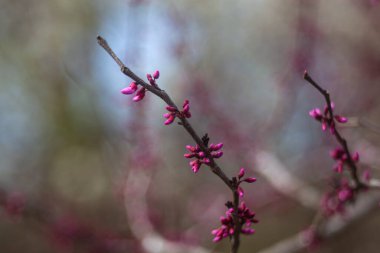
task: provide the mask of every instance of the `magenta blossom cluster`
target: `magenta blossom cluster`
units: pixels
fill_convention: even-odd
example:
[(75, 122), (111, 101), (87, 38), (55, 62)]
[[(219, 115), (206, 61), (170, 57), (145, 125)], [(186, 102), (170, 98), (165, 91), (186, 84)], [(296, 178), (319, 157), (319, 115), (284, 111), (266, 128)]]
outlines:
[[(210, 165), (210, 159), (206, 157), (205, 153), (201, 150), (199, 146), (197, 144), (196, 146), (186, 145), (186, 149), (191, 153), (188, 153), (184, 154), (184, 157), (189, 159), (193, 158), (197, 158), (189, 163), (191, 167), (193, 172), (196, 173), (198, 172), (202, 164)], [(223, 151), (219, 150), (223, 147), (223, 143), (218, 143), (220, 144), (210, 144), (208, 148), (208, 150), (213, 158), (219, 158), (223, 155)]]
[(343, 214), (345, 211), (345, 204), (348, 202), (353, 201), (355, 196), (354, 192), (354, 188), (350, 185), (348, 180), (344, 178), (343, 178), (339, 180), (341, 181), (337, 181), (332, 191), (325, 193), (325, 194), (322, 199), (321, 203), (323, 211), (324, 214), (328, 217), (333, 215), (337, 213)]
[(166, 120), (163, 124), (168, 125), (174, 122), (176, 116), (180, 115), (186, 118), (190, 118), (191, 116), (190, 109), (189, 100), (185, 100), (182, 107), (183, 107), (183, 109), (182, 111), (178, 111), (175, 107), (170, 106), (166, 106), (166, 110), (169, 112), (163, 115)]
[[(234, 220), (233, 215), (234, 217), (234, 210), (231, 206), (226, 212), (226, 215), (220, 217), (221, 226), (219, 228), (215, 229), (211, 232), (214, 236), (213, 242), (218, 242), (225, 238), (233, 235), (235, 231)], [(247, 208), (243, 201), (237, 211), (237, 215), (240, 223), (242, 225), (240, 232), (247, 235), (253, 234), (256, 231), (250, 226), (254, 223), (258, 223), (258, 220), (253, 217), (255, 217), (255, 213)]]
[[(339, 173), (342, 173), (344, 166), (344, 165), (347, 161), (348, 160), (346, 152), (345, 152), (342, 148), (338, 147), (336, 148), (330, 152), (331, 157), (338, 162), (336, 164), (334, 167), (334, 170)], [(356, 151), (352, 157), (352, 159), (354, 162), (358, 162), (359, 160), (359, 153), (357, 152)]]
[[(141, 101), (145, 96), (146, 90), (143, 86), (139, 90), (138, 88), (138, 84), (134, 81), (132, 81), (129, 86), (121, 90), (121, 93), (126, 95), (130, 95), (136, 93), (132, 100), (135, 102)], [(151, 74), (147, 74), (147, 78), (150, 84), (155, 87), (157, 88), (156, 80), (159, 78), (160, 74), (158, 70), (156, 70), (153, 75), (153, 78)]]
[[(334, 121), (331, 117), (330, 113), (329, 112), (328, 106), (325, 106), (323, 114), (319, 108), (316, 108), (310, 111), (309, 114), (310, 116), (314, 118), (318, 121), (322, 123), (322, 130), (325, 131), (328, 127), (333, 135), (335, 132), (335, 125)], [(335, 120), (340, 123), (345, 123), (349, 120), (347, 118), (342, 116), (336, 115), (334, 115)], [(331, 103), (331, 107), (333, 111), (334, 108), (334, 103)]]
[(244, 177), (245, 173), (245, 169), (243, 168), (241, 168), (238, 175), (238, 182), (237, 180), (238, 190), (239, 196), (242, 197), (244, 196), (244, 191), (242, 187), (239, 185), (243, 182), (250, 183), (252, 183), (256, 181), (256, 178), (252, 177), (249, 177), (242, 179)]

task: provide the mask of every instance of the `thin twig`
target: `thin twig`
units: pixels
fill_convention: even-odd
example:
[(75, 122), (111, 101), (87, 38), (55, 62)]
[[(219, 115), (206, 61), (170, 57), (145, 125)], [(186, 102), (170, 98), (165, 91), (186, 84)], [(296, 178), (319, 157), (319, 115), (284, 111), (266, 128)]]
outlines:
[[(358, 176), (358, 170), (353, 160), (348, 147), (346, 139), (344, 139), (336, 128), (334, 126), (334, 135), (336, 139), (343, 149), (347, 157), (347, 163), (350, 169), (351, 176), (355, 184), (355, 189), (356, 191), (361, 189), (365, 187), (365, 184), (361, 182)], [(334, 124), (336, 125), (335, 120), (335, 115), (334, 115), (331, 103), (330, 95), (328, 91), (324, 89), (314, 81), (308, 73), (306, 70), (304, 73), (304, 79), (307, 81), (321, 93), (324, 97), (326, 101), (326, 105), (328, 109), (330, 120), (329, 125)]]

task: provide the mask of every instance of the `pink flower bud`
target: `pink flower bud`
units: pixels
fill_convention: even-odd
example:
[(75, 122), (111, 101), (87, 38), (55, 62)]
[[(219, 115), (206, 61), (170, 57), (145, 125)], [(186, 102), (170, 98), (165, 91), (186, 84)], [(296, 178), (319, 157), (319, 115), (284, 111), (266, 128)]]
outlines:
[(339, 190), (338, 196), (339, 200), (343, 201), (343, 202), (349, 199), (350, 197), (351, 199), (352, 193), (350, 189), (345, 189), (347, 188), (343, 189), (340, 192)]
[(249, 234), (254, 234), (255, 233), (255, 229), (249, 228), (243, 228), (245, 229), (241, 229), (241, 232), (244, 234), (251, 235)]
[(342, 173), (343, 169), (343, 164), (344, 163), (340, 162), (335, 166), (334, 170), (338, 173)]
[(209, 150), (212, 151), (216, 151), (220, 150), (223, 146), (223, 143), (218, 143), (220, 144), (210, 144), (209, 146)]
[(327, 122), (326, 121), (322, 119), (322, 129), (324, 132), (327, 128)]
[(358, 162), (359, 160), (359, 153), (357, 152), (355, 152), (352, 158), (354, 160), (352, 161)]
[(245, 169), (243, 168), (241, 168), (239, 172), (238, 177), (240, 180), (243, 176), (244, 178), (245, 173)]
[(189, 112), (190, 106), (189, 108), (189, 104), (188, 104), (183, 107), (183, 111), (184, 113)]
[(322, 115), (320, 109), (318, 108), (314, 108), (316, 109), (311, 110), (309, 113), (310, 116), (316, 119), (320, 119)]
[(188, 153), (184, 154), (184, 157), (187, 158), (191, 158), (195, 157), (195, 154), (191, 153), (189, 153), (191, 154)]
[(219, 158), (223, 156), (223, 151), (218, 151), (216, 152), (211, 152), (212, 157), (215, 158)]
[(251, 177), (247, 178), (242, 181), (244, 181), (248, 183), (252, 183), (256, 181), (258, 179)]
[(200, 160), (200, 162), (205, 164), (208, 165), (210, 164), (210, 160), (207, 158), (203, 158), (205, 159)]
[(197, 173), (199, 171), (200, 165), (199, 163), (195, 163), (192, 167), (192, 171), (195, 173)]
[(136, 93), (137, 88), (137, 84), (134, 82), (132, 82), (129, 86), (121, 90), (121, 93), (126, 95), (133, 94), (135, 91)]
[(220, 236), (216, 236), (213, 240), (214, 243), (221, 241), (222, 237)]
[(160, 74), (159, 70), (156, 70), (153, 75), (154, 80), (155, 79), (159, 79)]
[(243, 188), (239, 187), (238, 186), (238, 190), (237, 190), (240, 197), (243, 197), (244, 196), (244, 192)]
[(145, 96), (145, 88), (142, 88), (137, 91), (136, 96), (133, 97), (133, 101), (136, 102), (141, 101)]
[(185, 148), (191, 152), (196, 152), (196, 147), (194, 147), (190, 145), (186, 145), (185, 147), (187, 147)]
[(340, 123), (347, 123), (348, 121), (349, 120), (345, 117), (339, 116), (340, 115), (335, 115), (335, 119)]
[(170, 114), (170, 115), (164, 123), (165, 125), (169, 125), (169, 124), (173, 123), (174, 119), (175, 121), (175, 116), (172, 114)]

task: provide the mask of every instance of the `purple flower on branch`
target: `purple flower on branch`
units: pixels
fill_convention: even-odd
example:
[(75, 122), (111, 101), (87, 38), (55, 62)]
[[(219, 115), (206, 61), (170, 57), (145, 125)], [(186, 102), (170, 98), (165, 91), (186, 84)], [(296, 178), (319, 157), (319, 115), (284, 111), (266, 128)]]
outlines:
[[(190, 153), (188, 153), (184, 154), (184, 157), (189, 159), (194, 158), (197, 160), (193, 160), (189, 163), (194, 173), (197, 173), (201, 165), (204, 164), (209, 165), (210, 163), (210, 159), (206, 157), (204, 152), (202, 151), (198, 145), (194, 146), (187, 145), (186, 148)], [(208, 149), (210, 153), (210, 155), (214, 158), (219, 158), (223, 155), (223, 151), (219, 150), (223, 147), (223, 143), (218, 143), (220, 144), (210, 144)]]
[[(226, 212), (225, 216), (220, 217), (221, 226), (219, 228), (215, 229), (211, 232), (214, 236), (213, 242), (218, 242), (227, 237), (231, 237), (235, 233), (234, 214), (234, 208), (229, 208)], [(237, 211), (237, 214), (241, 228), (240, 233), (248, 235), (255, 233), (255, 230), (251, 227), (253, 223), (258, 223), (258, 221), (255, 217), (255, 213), (247, 208), (243, 201)]]
[(169, 111), (162, 116), (167, 119), (164, 123), (166, 125), (173, 123), (176, 117), (179, 116), (187, 118), (190, 118), (191, 116), (190, 109), (189, 100), (185, 100), (183, 104), (183, 109), (182, 111), (178, 111), (175, 107), (171, 106), (166, 106), (166, 110)]
[[(322, 123), (322, 130), (325, 131), (328, 127), (333, 135), (335, 132), (335, 125), (334, 121), (331, 117), (328, 106), (325, 106), (323, 114), (319, 108), (315, 108), (310, 111), (309, 115), (314, 118), (318, 121)], [(347, 118), (339, 115), (334, 115), (334, 119), (338, 122), (341, 123), (345, 123), (349, 120)], [(331, 104), (331, 108), (333, 111), (334, 107), (334, 105), (332, 102)]]

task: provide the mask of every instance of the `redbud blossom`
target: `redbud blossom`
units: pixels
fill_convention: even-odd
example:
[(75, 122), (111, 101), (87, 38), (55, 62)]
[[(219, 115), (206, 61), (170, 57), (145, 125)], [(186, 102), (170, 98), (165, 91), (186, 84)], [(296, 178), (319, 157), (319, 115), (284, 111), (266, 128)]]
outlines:
[(121, 90), (121, 93), (127, 95), (135, 93), (138, 87), (136, 83), (137, 82), (131, 82), (131, 84), (127, 87)]
[[(224, 238), (232, 236), (235, 233), (234, 228), (235, 226), (233, 216), (234, 212), (234, 208), (229, 208), (226, 212), (225, 217), (220, 217), (221, 227), (215, 229), (211, 232), (214, 236), (213, 242), (219, 242)], [(241, 223), (241, 233), (248, 235), (252, 234), (256, 231), (250, 227), (252, 223), (256, 223), (259, 221), (254, 218), (256, 214), (247, 208), (243, 201), (237, 211), (238, 218)]]
[[(206, 154), (202, 151), (198, 145), (194, 146), (188, 145), (186, 145), (186, 149), (191, 153), (188, 153), (184, 154), (184, 157), (189, 159), (193, 158), (197, 158), (189, 163), (194, 173), (198, 172), (199, 168), (203, 164), (209, 165), (211, 163), (210, 159), (206, 157)], [(223, 151), (213, 151), (209, 153), (214, 159), (219, 158), (223, 155)], [(215, 150), (215, 146), (216, 145), (212, 144), (209, 147), (209, 151), (211, 150)], [(221, 149), (223, 145), (222, 143), (221, 143), (217, 145), (217, 150)]]
[(241, 168), (239, 172), (238, 177), (240, 180), (245, 174), (245, 169), (243, 168)]
[[(347, 155), (345, 151), (342, 148), (338, 147), (330, 152), (330, 156), (335, 160), (337, 161), (337, 162), (334, 167), (334, 170), (339, 173), (342, 173), (344, 166), (348, 159), (347, 160)], [(359, 153), (357, 152), (356, 151), (352, 157), (352, 159), (354, 162), (358, 162), (359, 160)]]
[(244, 177), (245, 173), (245, 169), (243, 168), (242, 167), (239, 171), (238, 176), (237, 187), (238, 185), (237, 191), (240, 197), (243, 197), (244, 195), (244, 191), (242, 187), (240, 187), (241, 182), (252, 183), (256, 181), (256, 178), (250, 177), (243, 179), (242, 178)]
[(167, 120), (163, 123), (166, 125), (172, 124), (177, 116), (189, 118), (191, 117), (190, 109), (188, 100), (185, 100), (184, 104), (183, 105), (183, 110), (181, 111), (177, 111), (179, 110), (172, 106), (166, 106), (166, 109), (169, 113), (164, 114), (164, 116)]
[(153, 75), (154, 80), (155, 79), (159, 79), (160, 73), (158, 70), (156, 70)]
[[(328, 128), (329, 128), (331, 133), (334, 134), (335, 134), (335, 124), (333, 119), (332, 119), (327, 106), (326, 105), (323, 114), (319, 108), (312, 109), (309, 113), (310, 116), (314, 118), (318, 121), (321, 122), (322, 130), (324, 131)], [(349, 120), (347, 118), (339, 115), (334, 115), (334, 118), (337, 122), (341, 123), (345, 123)], [(331, 108), (333, 111), (334, 107), (334, 105), (332, 102), (331, 104)]]
[(345, 204), (354, 200), (355, 195), (354, 194), (354, 189), (350, 186), (348, 181), (345, 179), (341, 179), (332, 191), (328, 192), (323, 196), (321, 204), (325, 216), (331, 216), (337, 213), (341, 213), (341, 214), (345, 212)]
[(133, 101), (136, 102), (141, 101), (145, 96), (146, 89), (143, 87), (139, 89), (134, 97), (133, 96)]

